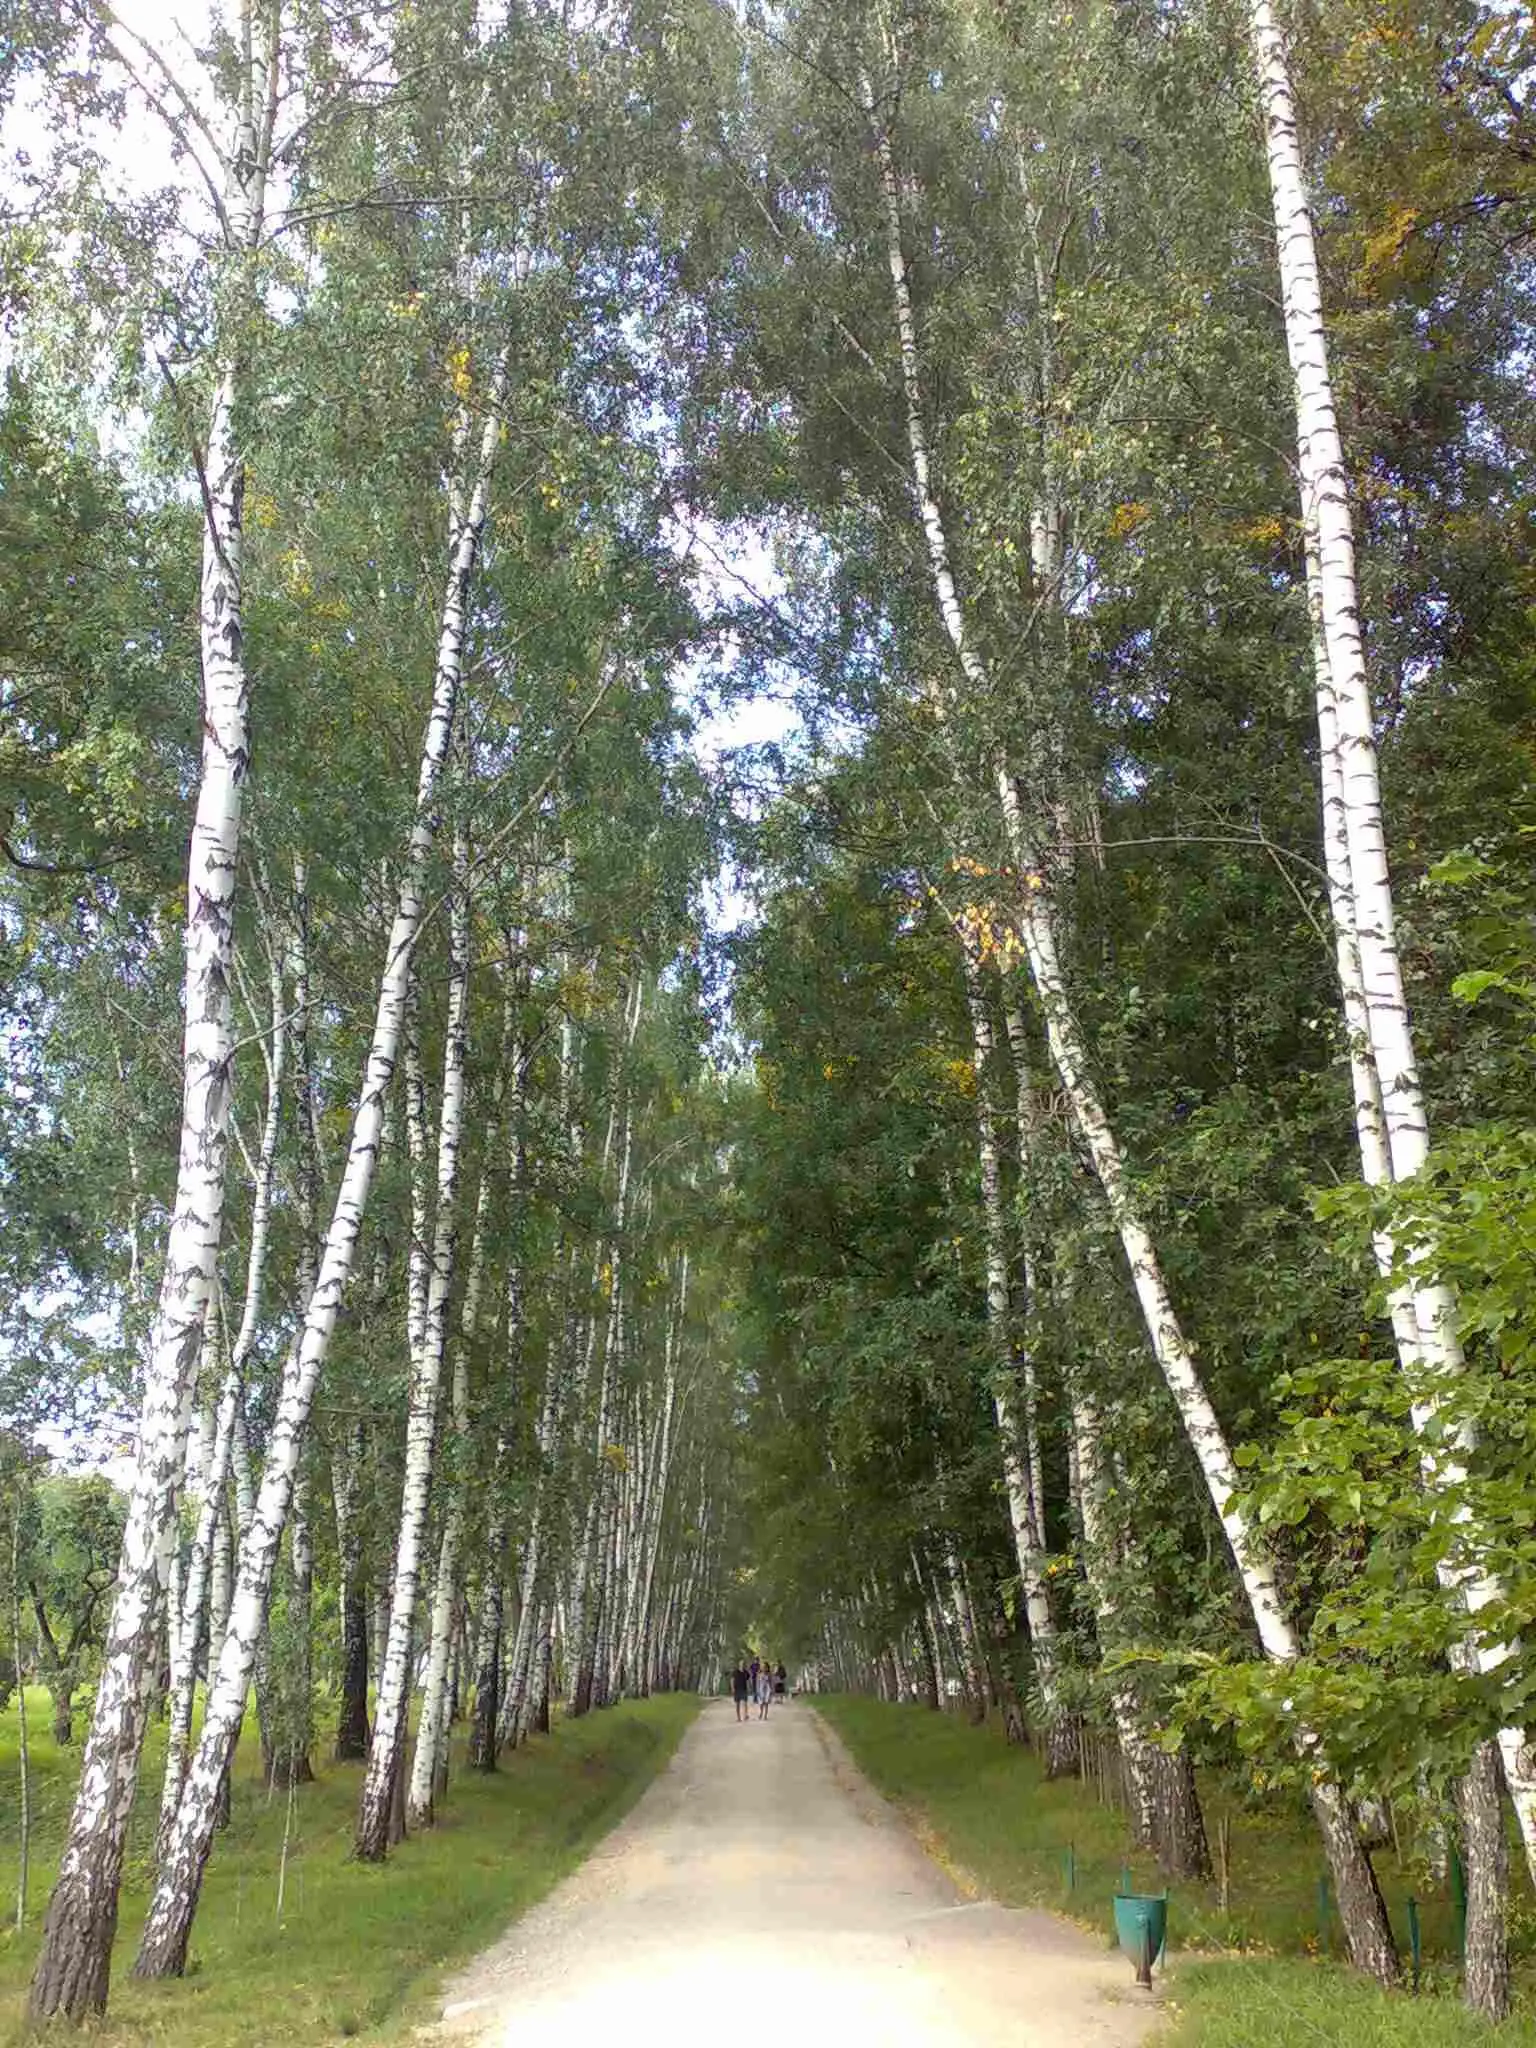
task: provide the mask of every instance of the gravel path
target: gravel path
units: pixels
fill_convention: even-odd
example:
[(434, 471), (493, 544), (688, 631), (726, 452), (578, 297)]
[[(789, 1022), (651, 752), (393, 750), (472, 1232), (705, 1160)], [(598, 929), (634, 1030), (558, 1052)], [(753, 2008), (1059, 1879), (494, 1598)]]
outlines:
[(1146, 2040), (1157, 2013), (1106, 1946), (1046, 1913), (968, 1902), (865, 1781), (820, 1718), (803, 1701), (776, 1704), (767, 1722), (736, 1723), (729, 1701), (706, 1704), (666, 1771), (580, 1869), (446, 1987), (441, 2033), (488, 2048), (547, 2041), (564, 2048), (641, 2048), (666, 2042), (682, 2048), (928, 2048), (1121, 2048)]

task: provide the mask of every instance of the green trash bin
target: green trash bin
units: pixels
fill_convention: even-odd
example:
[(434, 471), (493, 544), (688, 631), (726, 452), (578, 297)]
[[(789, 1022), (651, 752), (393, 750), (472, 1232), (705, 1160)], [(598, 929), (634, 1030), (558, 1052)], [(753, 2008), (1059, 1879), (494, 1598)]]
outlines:
[(1115, 1926), (1120, 1948), (1135, 1965), (1138, 1984), (1150, 1987), (1152, 1966), (1163, 1952), (1166, 1940), (1168, 1896), (1166, 1891), (1157, 1896), (1118, 1892), (1114, 1898)]

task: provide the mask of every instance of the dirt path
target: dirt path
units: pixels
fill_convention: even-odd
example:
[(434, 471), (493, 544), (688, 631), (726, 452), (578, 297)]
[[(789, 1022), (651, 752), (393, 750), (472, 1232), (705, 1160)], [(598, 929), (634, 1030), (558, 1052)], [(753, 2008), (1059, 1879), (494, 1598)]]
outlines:
[(772, 2042), (794, 2048), (973, 2048), (1119, 2048), (1145, 2040), (1157, 2017), (1119, 1958), (1049, 1914), (967, 1902), (862, 1778), (823, 1723), (803, 1702), (778, 1705), (767, 1723), (736, 1724), (729, 1701), (707, 1704), (671, 1762), (626, 1820), (564, 1884), (445, 1989), (444, 2031), (489, 2048), (547, 2040), (566, 2048), (633, 2048), (652, 2043)]

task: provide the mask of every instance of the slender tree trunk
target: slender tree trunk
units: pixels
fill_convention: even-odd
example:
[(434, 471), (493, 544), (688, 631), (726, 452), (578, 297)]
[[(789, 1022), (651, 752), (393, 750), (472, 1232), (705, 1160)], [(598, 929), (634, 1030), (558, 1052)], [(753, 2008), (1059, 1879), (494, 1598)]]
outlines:
[[(406, 1800), (407, 1824), (418, 1827), (430, 1825), (434, 1817), (434, 1792), (447, 1750), (449, 1660), (453, 1628), (458, 1612), (458, 1582), (464, 1522), (464, 1494), (470, 1425), (467, 1351), (475, 1338), (483, 1281), (490, 1188), (489, 1162), (497, 1150), (500, 1103), (511, 1046), (509, 1033), (504, 1033), (494, 1107), (487, 1136), (487, 1158), (478, 1191), (459, 1337), (454, 1349), (450, 1390), (448, 1495), (430, 1611), (428, 1650), (421, 1715)], [(450, 913), (449, 1035), (456, 1048), (461, 1077), (467, 1062), (471, 927), (469, 838), (461, 823), (454, 832), (455, 883)], [(448, 1084), (445, 1066), (444, 1101), (446, 1115)], [(446, 1281), (441, 1312), (446, 1320)]]
[(289, 1543), (288, 1612), (275, 1691), (277, 1709), (268, 1782), (283, 1789), (313, 1781), (311, 1761), (313, 1677), (312, 1658), (312, 1625), (314, 1557), (305, 1480), (301, 1472), (295, 1479), (288, 1528)]
[[(1085, 1573), (1102, 1650), (1109, 1651), (1122, 1647), (1127, 1637), (1114, 1587), (1115, 1548), (1108, 1521), (1104, 1467), (1099, 1441), (1100, 1417), (1082, 1388), (1069, 1388), (1070, 1411), (1076, 1449), (1077, 1501), (1082, 1531)], [(1132, 1682), (1123, 1676), (1110, 1687), (1110, 1702), (1124, 1767), (1135, 1840), (1146, 1849), (1158, 1846), (1159, 1814), (1158, 1789), (1152, 1749)]]
[(1010, 1518), (1031, 1645), (1035, 1685), (1041, 1700), (1047, 1775), (1073, 1775), (1076, 1747), (1058, 1706), (1056, 1631), (1047, 1589), (1042, 1497), (1035, 1476), (1044, 1474), (1030, 1403), (1021, 1400), (1020, 1356), (1025, 1352), (1014, 1325), (1015, 1300), (993, 1095), (994, 1028), (979, 964), (961, 933), (960, 944), (972, 1030), (977, 1134), (986, 1252), (986, 1300), (993, 1352), (992, 1399), (1001, 1450)]
[(552, 1467), (558, 1452), (564, 1403), (564, 1378), (572, 1368), (576, 1335), (573, 1319), (566, 1317), (561, 1346), (549, 1361), (537, 1432), (540, 1465), (521, 1563), (517, 1625), (498, 1710), (498, 1740), (515, 1748), (528, 1732), (528, 1702), (537, 1673), (539, 1631), (547, 1610), (545, 1550), (546, 1531), (552, 1511)]
[(1021, 1207), (1020, 1232), (1016, 1269), (1024, 1301), (1014, 1305), (1014, 1327), (1021, 1340), (1017, 1366), (1023, 1394), (1023, 1421), (1028, 1448), (1031, 1497), (1037, 1502), (1045, 1502), (1037, 1375), (1029, 1322), (1038, 1301), (1035, 1246), (1028, 1217), (1032, 1151), (1036, 1137), (1037, 1116), (1029, 1042), (1016, 981), (1003, 980), (1002, 997), (1006, 1037), (1014, 1077), (1015, 1105), (1014, 1112)]
[(334, 1752), (337, 1761), (364, 1760), (369, 1742), (368, 1701), (368, 1615), (356, 1497), (362, 1445), (362, 1425), (358, 1422), (348, 1433), (348, 1441), (332, 1455), (332, 1486), (336, 1525), (341, 1633), (340, 1695)]
[[(214, 1416), (207, 1461), (194, 1495), (196, 1522), (177, 1618), (178, 1655), (173, 1661), (173, 1686), (159, 1825), (161, 1845), (167, 1840), (184, 1781), (193, 1714), (199, 1649), (206, 1621), (214, 1536), (229, 1469), (236, 1413), (240, 1401), (246, 1363), (260, 1326), (286, 1062), (286, 985), (281, 953), (269, 944), (269, 1031), (263, 1050), (267, 1079), (265, 1110), (254, 1175), (245, 1286), (240, 1325), (230, 1349)], [(210, 1305), (206, 1328), (216, 1338), (223, 1319), (218, 1299)], [(217, 1342), (205, 1346), (210, 1359), (217, 1359)]]
[[(456, 909), (440, 1102), (430, 1271), (420, 1358), (412, 1377), (406, 1437), (405, 1472), (392, 1589), (389, 1637), (381, 1665), (374, 1738), (360, 1801), (354, 1852), (362, 1861), (381, 1861), (389, 1844), (390, 1799), (397, 1770), (403, 1771), (410, 1678), (410, 1646), (435, 1458), (439, 1391), (446, 1347), (448, 1307), (457, 1249), (457, 1189), (466, 1077), (468, 984), (467, 919)], [(441, 1704), (442, 1674), (438, 1673), (436, 1710), (430, 1709), (429, 1735), (434, 1747), (424, 1756), (426, 1788), (422, 1806), (430, 1811), (430, 1783)], [(451, 1617), (451, 1586), (443, 1590)], [(446, 1651), (446, 1615), (441, 1647)]]
[[(1012, 859), (1021, 881), (1020, 929), (1032, 978), (1043, 1013), (1052, 1060), (1087, 1145), (1122, 1242), (1153, 1349), (1225, 1532), (1265, 1655), (1279, 1662), (1294, 1662), (1300, 1646), (1281, 1604), (1271, 1565), (1258, 1546), (1237, 1500), (1235, 1466), (1172, 1305), (1153, 1243), (1134, 1200), (1112, 1129), (1091, 1080), (1081, 1036), (1057, 958), (1050, 885), (1013, 775), (1000, 760), (995, 776)], [(986, 665), (971, 640), (952, 567), (943, 517), (934, 492), (922, 395), (917, 332), (902, 233), (901, 195), (889, 130), (876, 116), (874, 96), (866, 84), (865, 107), (880, 170), (915, 502), (927, 547), (936, 605), (959, 667), (984, 704), (993, 697)], [(1311, 1799), (1327, 1853), (1352, 1960), (1382, 1982), (1396, 1981), (1397, 1959), (1383, 1902), (1342, 1792), (1319, 1770)], [(1316, 1746), (1303, 1732), (1300, 1748), (1311, 1758)]]
[[(1384, 1135), (1389, 1171), (1380, 1177), (1404, 1181), (1421, 1171), (1429, 1151), (1428, 1119), (1407, 1007), (1387, 853), (1375, 733), (1365, 658), (1348, 479), (1333, 393), (1312, 212), (1302, 162), (1296, 105), (1285, 42), (1271, 0), (1250, 0), (1249, 23), (1263, 115), (1287, 346), (1296, 402), (1298, 465), (1315, 641), (1325, 849), (1339, 940), (1340, 980), (1356, 1084), (1357, 1125), (1366, 1180), (1380, 1174), (1379, 1145)], [(1413, 1289), (1415, 1340), (1399, 1301), (1394, 1301), (1394, 1325), (1414, 1393), (1414, 1423), (1427, 1442), (1421, 1460), (1430, 1490), (1458, 1493), (1476, 1433), (1468, 1421), (1444, 1429), (1440, 1413), (1462, 1367), (1452, 1299), (1445, 1288), (1421, 1280)], [(1519, 1729), (1505, 1729), (1498, 1742), (1531, 1873), (1536, 1881), (1536, 1761)], [(1460, 1558), (1443, 1574), (1473, 1617), (1502, 1591), (1486, 1563), (1487, 1543), (1481, 1532), (1468, 1527)], [(1515, 1655), (1515, 1644), (1475, 1642), (1470, 1653), (1485, 1676)], [(1368, 1057), (1375, 1074), (1363, 1092), (1379, 1106), (1364, 1115), (1360, 1067)]]
[[(204, 526), (199, 626), (202, 675), (201, 762), (188, 862), (180, 1153), (158, 1304), (147, 1348), (136, 1465), (126, 1517), (115, 1597), (76, 1799), (31, 1988), (29, 2007), (33, 2022), (105, 2010), (127, 1825), (135, 1790), (183, 1469), (194, 1378), (221, 1245), (234, 1044), (230, 995), (242, 798), (250, 751), (248, 682), (243, 647), (242, 547), (245, 457), (237, 429), (243, 371), (227, 338), (215, 379), (202, 459)], [(260, 234), (276, 63), (277, 12), (261, 10), (265, 38), (253, 35), (256, 0), (247, 0), (242, 16), (246, 57), (225, 195), (230, 263), (242, 267)]]
[(22, 1477), (18, 1471), (15, 1482), (16, 1492), (12, 1502), (11, 1548), (12, 1636), (16, 1686), (18, 1741), (18, 1857), (14, 1928), (19, 1932), (25, 1925), (31, 1844), (31, 1790), (30, 1759), (21, 1614), (21, 1559)]
[(334, 1211), (300, 1334), (286, 1364), (260, 1493), (249, 1533), (242, 1543), (229, 1630), (209, 1692), (202, 1734), (144, 1929), (135, 1973), (147, 1976), (180, 1975), (211, 1841), (218, 1788), (238, 1730), (271, 1577), (314, 1393), (355, 1256), (379, 1146), (384, 1105), (398, 1050), (409, 966), (423, 916), (427, 860), (436, 830), (436, 796), (456, 714), (470, 582), (487, 504), (504, 388), (505, 370), (498, 371), (481, 439), (476, 475), (451, 556), (431, 708), (421, 762), (413, 824), (401, 871), (370, 1047)]
[[(607, 1268), (608, 1319), (602, 1347), (593, 1478), (580, 1553), (578, 1597), (573, 1604), (573, 1668), (569, 1710), (576, 1717), (603, 1700), (592, 1698), (607, 1604), (612, 1534), (611, 1508), (615, 1476), (608, 1454), (614, 1404), (623, 1353), (629, 1180), (632, 1155), (632, 1119), (627, 1068), (640, 1017), (643, 982), (636, 975), (625, 998), (622, 1063), (609, 1125), (618, 1120), (618, 1172), (609, 1233)], [(610, 1148), (605, 1142), (605, 1165)]]
[(505, 1544), (505, 1527), (498, 1515), (487, 1537), (484, 1574), (481, 1585), (478, 1628), (474, 1667), (474, 1696), (467, 1756), (468, 1768), (488, 1772), (495, 1771), (497, 1759), (497, 1720), (501, 1694), (501, 1663), (504, 1621), (502, 1556)]

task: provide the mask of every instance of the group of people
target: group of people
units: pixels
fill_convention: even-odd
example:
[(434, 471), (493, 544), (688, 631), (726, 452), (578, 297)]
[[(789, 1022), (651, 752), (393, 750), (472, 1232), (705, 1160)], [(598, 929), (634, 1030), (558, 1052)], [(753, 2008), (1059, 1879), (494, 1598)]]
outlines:
[(759, 1720), (767, 1719), (771, 1702), (776, 1698), (782, 1699), (786, 1692), (786, 1669), (782, 1661), (773, 1667), (755, 1655), (746, 1663), (738, 1662), (731, 1675), (731, 1688), (737, 1722), (749, 1719), (751, 1704), (756, 1702)]

